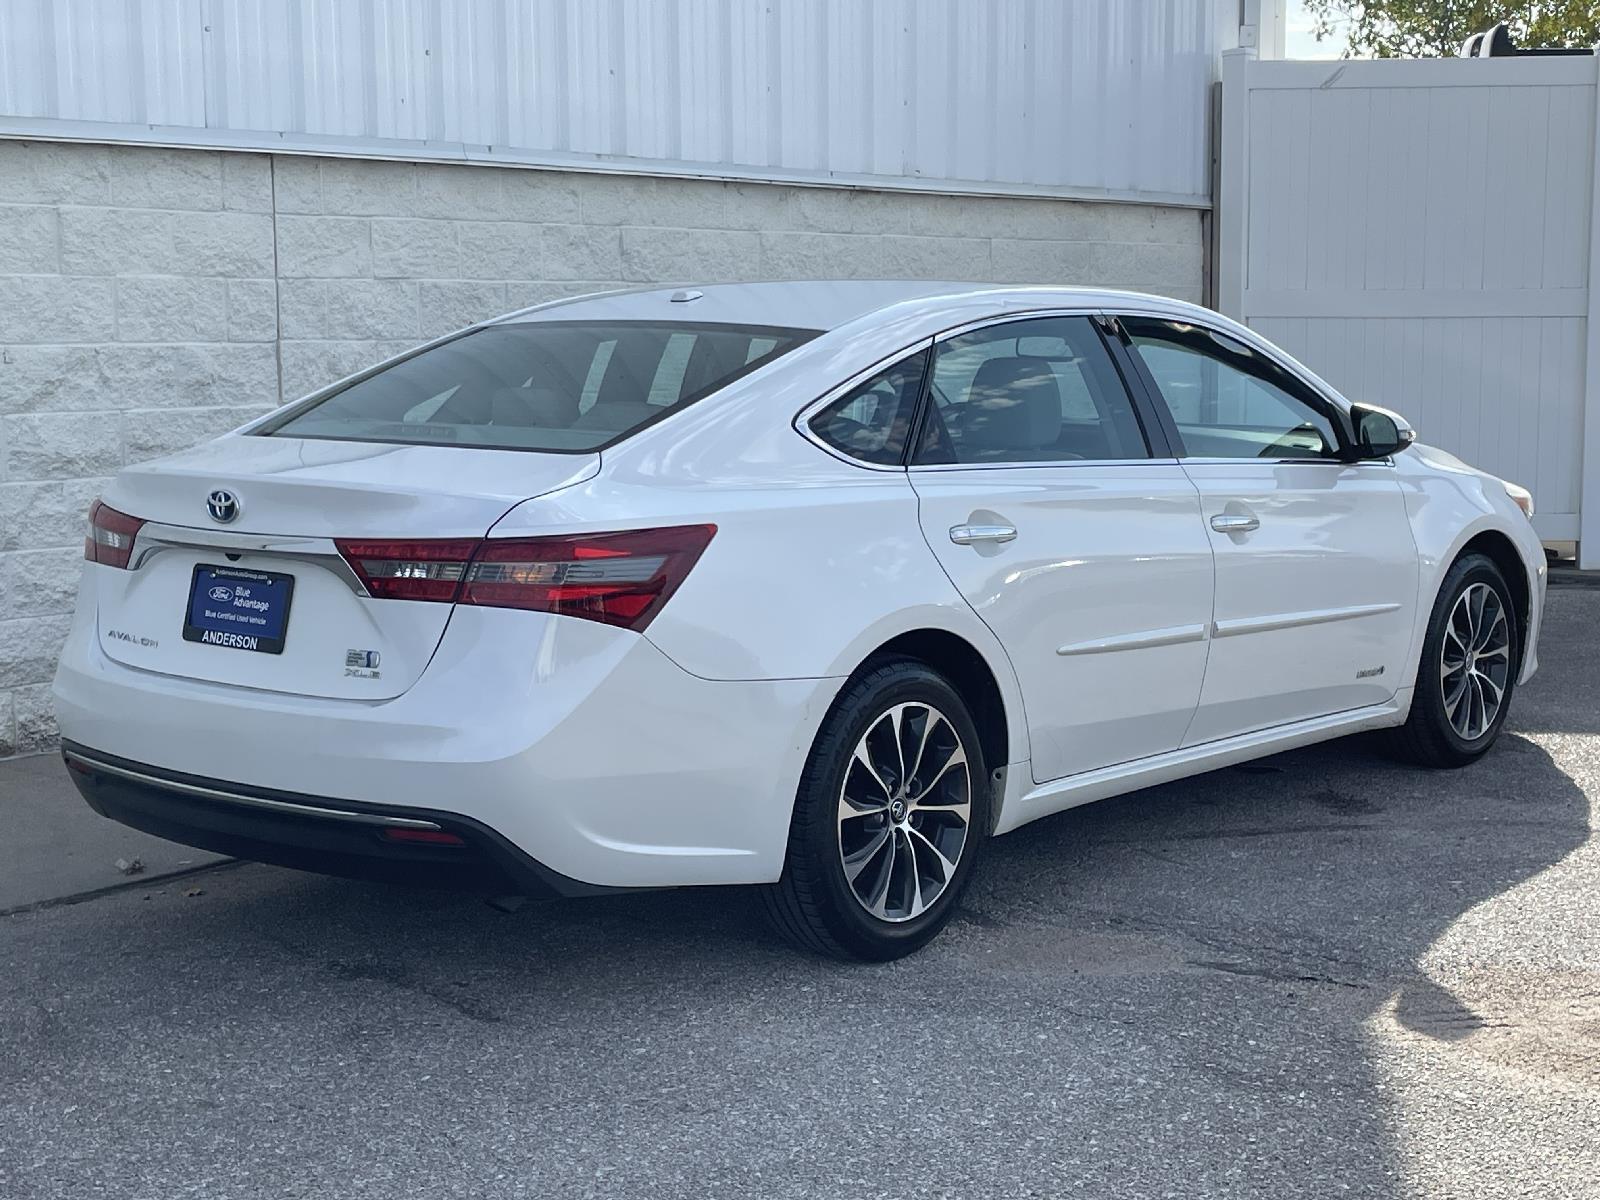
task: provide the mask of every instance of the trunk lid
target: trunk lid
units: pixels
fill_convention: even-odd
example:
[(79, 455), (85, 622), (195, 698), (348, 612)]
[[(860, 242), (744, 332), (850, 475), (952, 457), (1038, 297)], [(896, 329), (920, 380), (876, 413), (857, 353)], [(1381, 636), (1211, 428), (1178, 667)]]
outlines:
[[(105, 504), (145, 521), (133, 550), (133, 570), (94, 570), (100, 642), (110, 657), (131, 667), (210, 682), (306, 696), (377, 701), (399, 696), (419, 678), (443, 635), (453, 607), (449, 603), (377, 599), (367, 595), (332, 543), (337, 539), (481, 538), (512, 506), (592, 477), (599, 469), (599, 454), (565, 454), (236, 436), (124, 471), (105, 491)], [(238, 513), (225, 524), (212, 519), (206, 501), (218, 489), (234, 496)], [(280, 653), (244, 648), (239, 643), (274, 645), (272, 621), (285, 611)], [(240, 630), (245, 638), (215, 637), (217, 628)], [(219, 621), (218, 603), (234, 616)]]

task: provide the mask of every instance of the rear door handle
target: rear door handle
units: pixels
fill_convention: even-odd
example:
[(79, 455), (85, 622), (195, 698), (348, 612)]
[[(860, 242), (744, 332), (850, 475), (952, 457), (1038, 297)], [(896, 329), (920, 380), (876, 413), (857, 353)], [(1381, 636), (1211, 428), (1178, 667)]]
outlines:
[(957, 545), (970, 545), (978, 543), (1007, 543), (1017, 538), (1017, 530), (1010, 525), (992, 524), (964, 524), (954, 526), (949, 529), (950, 540)]
[(1239, 514), (1217, 514), (1210, 519), (1211, 528), (1218, 532), (1230, 534), (1246, 533), (1254, 531), (1259, 528), (1260, 522), (1257, 517)]

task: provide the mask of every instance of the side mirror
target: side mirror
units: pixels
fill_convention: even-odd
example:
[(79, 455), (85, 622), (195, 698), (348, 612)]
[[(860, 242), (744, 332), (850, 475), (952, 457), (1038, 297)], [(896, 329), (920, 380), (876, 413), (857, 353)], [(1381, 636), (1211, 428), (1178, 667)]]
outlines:
[(1374, 460), (1386, 458), (1406, 448), (1415, 441), (1416, 433), (1402, 417), (1386, 409), (1358, 403), (1352, 406), (1350, 415), (1356, 443), (1350, 456), (1354, 461)]

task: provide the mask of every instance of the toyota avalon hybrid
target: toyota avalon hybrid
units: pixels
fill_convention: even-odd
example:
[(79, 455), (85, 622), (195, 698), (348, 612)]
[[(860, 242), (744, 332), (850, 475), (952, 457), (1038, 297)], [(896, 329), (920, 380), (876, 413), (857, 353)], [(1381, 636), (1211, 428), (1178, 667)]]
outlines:
[(1517, 684), (1533, 674), (1546, 575), (1528, 492), (1418, 443), (1398, 415), (1348, 399), (1250, 330), (1194, 305), (1121, 292), (940, 284), (803, 282), (614, 292), (545, 305), (481, 324), (401, 355), (197, 448), (122, 471), (92, 508), (75, 618), (55, 683), (65, 762), (99, 813), (161, 836), (236, 856), (334, 873), (547, 896), (692, 885), (757, 885), (777, 928), (805, 948), (842, 957), (889, 959), (923, 946), (949, 920), (986, 840), (1071, 806), (1356, 731), (1386, 729), (1400, 751), (1431, 768), (1469, 764), (1496, 741)]

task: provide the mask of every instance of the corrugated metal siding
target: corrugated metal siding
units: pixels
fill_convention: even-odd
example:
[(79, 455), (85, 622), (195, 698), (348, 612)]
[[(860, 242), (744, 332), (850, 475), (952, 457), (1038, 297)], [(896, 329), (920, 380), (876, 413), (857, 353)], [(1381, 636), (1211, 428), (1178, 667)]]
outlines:
[(181, 130), (345, 139), (359, 143), (425, 142), (510, 157), (579, 156), (815, 177), (864, 178), (1205, 201), (1208, 87), (1215, 74), (1219, 12), (1238, 0), (9, 0), (0, 42), (0, 131), (25, 118), (163, 127), (161, 141), (181, 140)]

